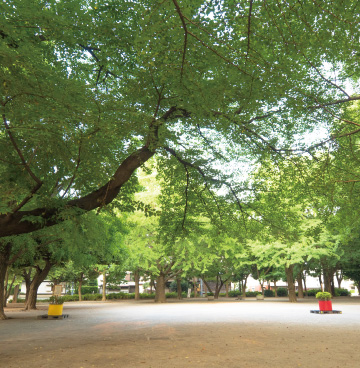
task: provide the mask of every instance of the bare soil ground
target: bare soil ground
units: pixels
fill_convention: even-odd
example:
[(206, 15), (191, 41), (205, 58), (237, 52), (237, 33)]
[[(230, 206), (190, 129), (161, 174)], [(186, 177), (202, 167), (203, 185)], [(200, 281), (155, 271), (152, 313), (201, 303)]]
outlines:
[(41, 320), (36, 317), (47, 313), (47, 305), (39, 305), (39, 311), (23, 312), (20, 304), (6, 309), (9, 320), (0, 321), (0, 368), (59, 368), (122, 367), (126, 368), (231, 367), (267, 367), (282, 368), (302, 367), (311, 368), (360, 367), (360, 355), (358, 346), (360, 339), (360, 298), (337, 298), (333, 300), (333, 309), (342, 310), (342, 314), (324, 315), (312, 314), (309, 310), (318, 309), (316, 300), (309, 298), (293, 304), (283, 299), (270, 298), (264, 301), (250, 299), (239, 301), (224, 299), (218, 301), (196, 300), (170, 301), (165, 304), (156, 304), (152, 301), (130, 301), (65, 303), (64, 312), (70, 317), (62, 320)]

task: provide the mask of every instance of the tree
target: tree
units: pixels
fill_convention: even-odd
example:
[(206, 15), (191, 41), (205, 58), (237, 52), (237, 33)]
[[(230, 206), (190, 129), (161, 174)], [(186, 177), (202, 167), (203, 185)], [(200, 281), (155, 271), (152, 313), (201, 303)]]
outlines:
[[(336, 7), (331, 3), (302, 2), (291, 0), (284, 6), (277, 2), (263, 2), (222, 0), (213, 2), (182, 0), (158, 2), (147, 0), (132, 1), (131, 5), (113, 0), (94, 6), (82, 0), (44, 2), (33, 0), (9, 0), (0, 4), (1, 83), (0, 178), (1, 198), (0, 237), (27, 233), (64, 221), (66, 211), (76, 208), (81, 213), (108, 205), (121, 195), (121, 209), (129, 209), (132, 204), (127, 194), (135, 187), (134, 171), (155, 155), (163, 157), (164, 170), (171, 156), (185, 170), (181, 176), (203, 181), (205, 187), (225, 185), (233, 198), (243, 191), (235, 175), (216, 169), (229, 162), (252, 163), (266, 156), (278, 161), (284, 152), (306, 150), (296, 140), (297, 135), (310, 130), (319, 125), (332, 125), (341, 108), (360, 98), (346, 91), (345, 82), (351, 76), (355, 79), (360, 75), (358, 29), (360, 4), (350, 1)], [(312, 153), (316, 147), (307, 150)]]

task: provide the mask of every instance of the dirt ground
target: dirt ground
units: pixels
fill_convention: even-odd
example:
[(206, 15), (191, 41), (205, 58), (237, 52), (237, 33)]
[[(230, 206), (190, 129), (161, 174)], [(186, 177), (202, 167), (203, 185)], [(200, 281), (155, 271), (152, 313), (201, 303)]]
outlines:
[(318, 309), (317, 300), (310, 298), (294, 304), (282, 299), (270, 298), (264, 301), (249, 299), (240, 301), (224, 299), (217, 301), (208, 301), (204, 299), (173, 301), (163, 304), (156, 304), (151, 301), (130, 301), (65, 303), (63, 312), (70, 316), (62, 320), (36, 319), (47, 312), (47, 305), (39, 305), (39, 311), (23, 312), (20, 304), (6, 309), (9, 320), (0, 321), (0, 368), (6, 368), (59, 368), (122, 367), (126, 368), (231, 367), (286, 367), (327, 368), (360, 367), (359, 343), (360, 339), (360, 298), (337, 298), (333, 300), (333, 309), (342, 310), (342, 314), (324, 315), (314, 314), (309, 311)]

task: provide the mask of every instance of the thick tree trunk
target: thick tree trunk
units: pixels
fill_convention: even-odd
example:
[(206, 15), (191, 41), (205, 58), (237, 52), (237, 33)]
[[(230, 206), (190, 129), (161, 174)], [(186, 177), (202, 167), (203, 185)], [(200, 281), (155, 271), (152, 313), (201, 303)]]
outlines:
[(36, 267), (36, 272), (30, 284), (29, 291), (27, 291), (28, 295), (25, 305), (25, 310), (32, 310), (36, 309), (37, 292), (40, 285), (46, 278), (50, 271), (53, 264), (49, 261), (51, 260), (45, 260), (46, 263), (44, 268), (40, 270), (40, 267)]
[(340, 271), (336, 271), (336, 277), (338, 284), (338, 288), (341, 288), (341, 283), (343, 279), (343, 275), (341, 269)]
[(214, 299), (218, 299), (219, 297), (220, 291), (224, 283), (218, 275), (217, 274), (216, 284), (215, 288)]
[(203, 278), (204, 288), (204, 292), (205, 296), (206, 296), (208, 292), (213, 293), (211, 288), (207, 281)]
[(106, 301), (106, 271), (103, 271), (103, 280), (102, 295), (102, 301)]
[(293, 274), (294, 265), (290, 265), (289, 267), (285, 267), (285, 271), (287, 279), (289, 296), (289, 301), (292, 302), (297, 302), (296, 294), (295, 289), (294, 279)]
[(9, 297), (10, 296), (13, 285), (16, 279), (16, 275), (14, 275), (9, 286), (9, 282), (8, 278), (9, 278), (8, 272), (7, 270), (6, 281), (6, 286), (4, 291), (5, 295), (4, 304), (5, 308), (7, 305), (7, 300)]
[(302, 272), (299, 272), (297, 276), (298, 288), (298, 297), (300, 298), (304, 298), (303, 286), (302, 281), (303, 280), (302, 277)]
[(229, 283), (228, 280), (225, 284), (225, 289), (227, 299), (229, 296)]
[(246, 298), (246, 288), (248, 276), (243, 280), (242, 285), (242, 297), (245, 298)]
[(321, 272), (318, 277), (319, 277), (319, 279), (320, 287), (321, 291), (325, 291), (324, 290), (322, 279)]
[(27, 302), (30, 288), (31, 283), (31, 279), (32, 267), (31, 268), (30, 266), (28, 270), (24, 269), (23, 271), (23, 275), (25, 283), (26, 290), (25, 293), (25, 303)]
[(139, 286), (140, 278), (140, 274), (138, 270), (137, 269), (134, 273), (135, 290), (135, 300), (140, 300), (140, 290)]
[(177, 299), (181, 300), (182, 298), (182, 293), (181, 282), (181, 278), (178, 277), (176, 280), (177, 284)]
[(275, 297), (278, 297), (277, 292), (277, 287), (276, 280), (272, 281), (274, 282), (274, 293)]
[(19, 293), (20, 289), (20, 285), (22, 284), (18, 284), (14, 287), (14, 291), (12, 303), (17, 303)]
[(158, 303), (165, 303), (166, 301), (165, 288), (166, 284), (165, 275), (162, 273), (161, 273), (157, 276), (156, 281), (156, 285), (155, 302)]
[(325, 267), (323, 272), (324, 274), (324, 281), (325, 291), (331, 293), (332, 293), (331, 286), (331, 281), (333, 278), (333, 273), (331, 269), (326, 268)]
[(4, 320), (7, 318), (4, 312), (4, 307), (5, 295), (4, 290), (6, 273), (8, 268), (8, 264), (10, 259), (11, 250), (11, 246), (10, 242), (5, 244), (0, 242), (0, 320)]
[(83, 278), (84, 274), (82, 272), (80, 275), (78, 286), (78, 291), (79, 301), (82, 301), (82, 292)]
[(304, 283), (305, 296), (308, 297), (308, 292), (306, 282), (306, 270), (303, 275), (303, 285)]
[(197, 298), (198, 294), (197, 287), (197, 282), (196, 278), (193, 278), (194, 292), (194, 298)]

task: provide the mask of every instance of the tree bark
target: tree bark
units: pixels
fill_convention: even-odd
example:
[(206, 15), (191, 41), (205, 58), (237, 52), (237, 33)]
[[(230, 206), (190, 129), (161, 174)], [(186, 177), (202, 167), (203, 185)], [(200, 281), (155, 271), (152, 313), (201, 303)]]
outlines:
[(338, 287), (340, 290), (341, 286), (341, 283), (343, 279), (343, 277), (342, 270), (338, 271), (336, 271), (336, 278), (338, 283)]
[(285, 267), (285, 271), (287, 279), (289, 296), (289, 301), (292, 302), (297, 302), (296, 294), (295, 289), (294, 279), (293, 274), (294, 265), (290, 265), (289, 267)]
[(302, 280), (303, 280), (302, 276), (302, 272), (300, 271), (297, 276), (298, 288), (298, 297), (300, 298), (304, 298), (304, 294)]
[(10, 296), (13, 285), (16, 279), (16, 275), (14, 275), (9, 286), (8, 277), (9, 279), (8, 271), (6, 277), (6, 281), (5, 294), (4, 305), (6, 308), (7, 304), (7, 300), (9, 297)]
[(274, 293), (275, 297), (278, 297), (277, 292), (277, 287), (276, 280), (272, 281), (274, 282)]
[(216, 282), (214, 297), (214, 299), (218, 299), (219, 297), (220, 291), (222, 287), (224, 284), (224, 282), (219, 275), (217, 275)]
[(242, 297), (245, 298), (246, 298), (246, 288), (248, 276), (246, 276), (242, 283)]
[(103, 285), (102, 290), (103, 288), (102, 293), (102, 301), (106, 301), (106, 271), (107, 270), (103, 271)]
[(226, 297), (228, 298), (229, 296), (229, 283), (230, 282), (226, 281), (225, 286)]
[(11, 250), (12, 247), (10, 243), (5, 243), (5, 244), (0, 242), (0, 320), (4, 320), (7, 319), (4, 310), (5, 293), (4, 292), (5, 281), (6, 273), (7, 271), (10, 258)]
[(303, 275), (303, 279), (305, 294), (307, 298), (308, 296), (308, 292), (306, 282), (306, 270)]
[(166, 301), (165, 289), (166, 281), (165, 276), (162, 272), (157, 276), (156, 281), (156, 285), (155, 302), (158, 303), (165, 303)]
[(177, 277), (176, 281), (177, 285), (177, 299), (181, 300), (182, 298), (182, 293), (181, 282), (181, 278)]
[(28, 270), (24, 269), (23, 271), (23, 275), (25, 283), (26, 290), (25, 293), (25, 303), (26, 303), (28, 299), (31, 282), (31, 275), (33, 267), (29, 267)]
[(14, 291), (12, 303), (17, 303), (19, 293), (20, 289), (20, 285), (22, 284), (18, 284), (14, 287)]
[(202, 277), (204, 285), (204, 292), (206, 297), (207, 293), (208, 292), (212, 293), (212, 290), (210, 286), (207, 281), (203, 278)]
[(197, 287), (197, 282), (196, 278), (193, 278), (194, 292), (194, 298), (197, 298), (198, 294)]
[(82, 301), (82, 290), (83, 280), (84, 274), (85, 273), (81, 272), (80, 277), (78, 281), (79, 281), (78, 287), (78, 291), (79, 301)]
[(25, 305), (25, 310), (33, 310), (37, 309), (36, 306), (37, 295), (38, 289), (41, 283), (45, 280), (53, 265), (48, 258), (47, 260), (46, 258), (44, 267), (42, 270), (40, 267), (36, 267), (36, 272), (30, 284), (28, 295)]
[(331, 293), (332, 293), (331, 282), (331, 281), (333, 278), (333, 273), (331, 269), (329, 268), (324, 268), (323, 271), (324, 281), (325, 291)]
[[(106, 184), (85, 196), (68, 201), (65, 207), (73, 207), (82, 209), (86, 212), (110, 203), (118, 194), (124, 184), (128, 182), (134, 171), (146, 162), (154, 155), (159, 142), (158, 132), (162, 123), (169, 119), (178, 108), (172, 106), (158, 119), (151, 122), (149, 128), (149, 133), (145, 144), (139, 149), (132, 153), (120, 164), (111, 178)], [(61, 216), (57, 216), (59, 210), (56, 208), (36, 208), (36, 209), (25, 211), (18, 211), (10, 215), (6, 214), (0, 215), (0, 237), (29, 233), (42, 228), (52, 226), (62, 221)], [(27, 216), (40, 216), (44, 221), (31, 222), (23, 219)]]
[(134, 273), (135, 290), (135, 300), (140, 300), (140, 291), (139, 293), (140, 287), (139, 289), (140, 275), (139, 270), (136, 270)]

